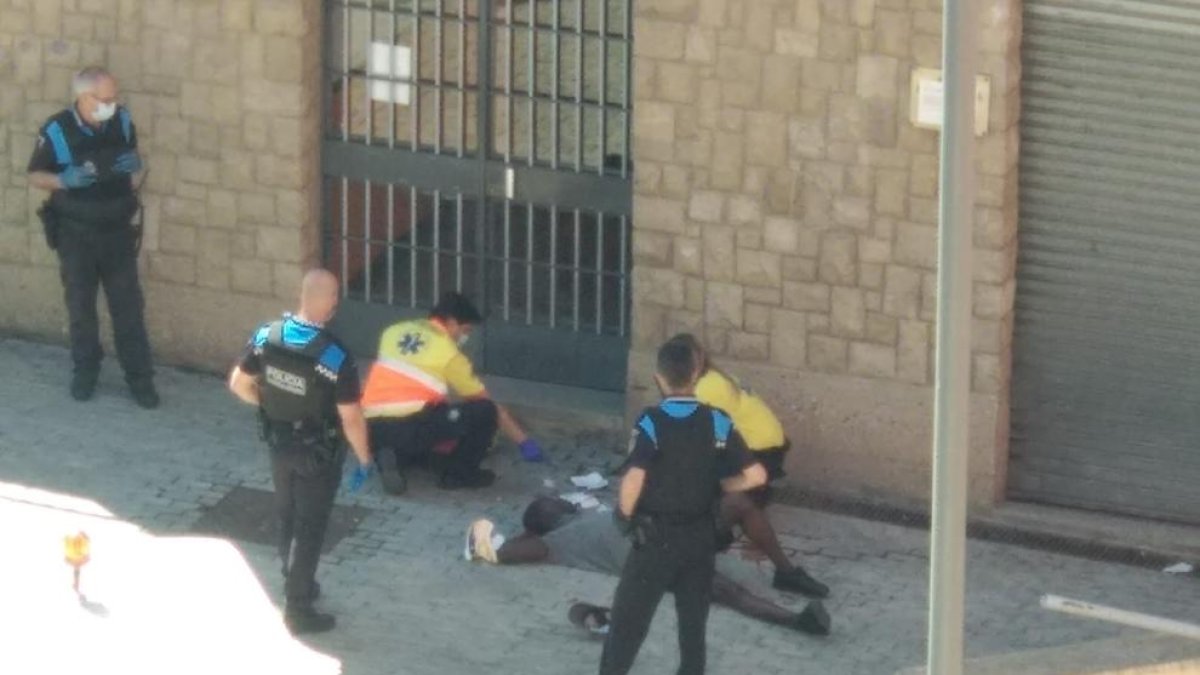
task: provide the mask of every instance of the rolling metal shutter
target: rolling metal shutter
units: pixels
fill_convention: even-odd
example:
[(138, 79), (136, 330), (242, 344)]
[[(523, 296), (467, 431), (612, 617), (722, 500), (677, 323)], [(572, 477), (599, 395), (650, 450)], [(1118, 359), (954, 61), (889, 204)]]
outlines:
[(1026, 0), (1024, 9), (1020, 248), (1014, 350), (1010, 491), (1013, 498), (1200, 523), (1200, 4), (1194, 0)]

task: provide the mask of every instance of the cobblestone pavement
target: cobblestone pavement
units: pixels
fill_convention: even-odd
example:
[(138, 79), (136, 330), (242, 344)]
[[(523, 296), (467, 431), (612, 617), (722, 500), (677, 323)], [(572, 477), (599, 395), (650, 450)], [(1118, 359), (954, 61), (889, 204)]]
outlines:
[[(502, 568), (466, 563), (461, 558), (463, 528), (471, 518), (487, 514), (511, 533), (529, 496), (553, 485), (562, 492), (570, 474), (613, 466), (622, 439), (544, 426), (536, 430), (556, 458), (552, 465), (522, 465), (511, 446), (500, 444), (488, 463), (502, 475), (494, 489), (482, 492), (441, 492), (418, 474), (405, 498), (386, 497), (374, 482), (358, 496), (339, 495), (339, 502), (369, 508), (368, 516), (322, 561), (323, 606), (339, 616), (338, 631), (306, 640), (310, 646), (341, 661), (346, 673), (478, 673), (566, 674), (595, 672), (600, 645), (576, 632), (565, 620), (566, 607), (575, 598), (608, 602), (615, 580), (594, 574), (553, 567)], [(37, 488), (92, 499), (117, 516), (159, 536), (186, 534), (203, 514), (236, 486), (270, 489), (265, 453), (256, 438), (252, 411), (235, 403), (216, 377), (162, 368), (159, 379), (164, 405), (159, 411), (140, 411), (128, 397), (114, 362), (108, 360), (96, 400), (83, 404), (70, 401), (66, 388), (68, 357), (62, 349), (12, 340), (0, 342), (0, 483)], [(710, 623), (710, 673), (888, 673), (923, 661), (927, 588), (927, 534), (922, 531), (777, 505), (771, 515), (787, 548), (817, 577), (835, 589), (827, 604), (836, 624), (834, 636), (821, 640), (749, 620), (724, 609), (714, 609)], [(1195, 579), (974, 541), (969, 549), (967, 650), (973, 656), (1068, 644), (1120, 634), (1113, 626), (1050, 614), (1036, 606), (1041, 593), (1054, 593), (1190, 621), (1200, 620), (1200, 591)], [(673, 612), (669, 601), (662, 606), (635, 673), (672, 673), (676, 659)], [(268, 545), (235, 542), (255, 570), (271, 599), (282, 601), (278, 566)], [(743, 550), (742, 580), (783, 604), (800, 607), (802, 600), (769, 589), (769, 567)]]

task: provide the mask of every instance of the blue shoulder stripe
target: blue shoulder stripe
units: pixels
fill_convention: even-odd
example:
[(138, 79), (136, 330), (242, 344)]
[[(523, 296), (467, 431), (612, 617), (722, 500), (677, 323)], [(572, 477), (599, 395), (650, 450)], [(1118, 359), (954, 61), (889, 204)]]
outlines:
[(52, 144), (58, 164), (68, 166), (72, 164), (72, 154), (66, 140), (62, 129), (58, 121), (53, 121), (46, 127), (45, 131)]
[(723, 443), (727, 442), (732, 431), (732, 420), (723, 412), (713, 408), (712, 415), (714, 426), (714, 433), (718, 443)]
[(302, 347), (308, 344), (317, 335), (318, 331), (315, 327), (309, 326), (294, 320), (289, 319), (284, 321), (283, 332), (283, 343), (298, 347)]
[(119, 116), (122, 132), (126, 143), (131, 142), (132, 132), (132, 125), (131, 116), (127, 109), (122, 106), (119, 110)]
[(342, 348), (335, 344), (329, 344), (318, 358), (319, 365), (323, 366), (333, 373), (338, 373), (346, 359), (346, 354)]
[(269, 337), (271, 323), (267, 323), (259, 327), (256, 331), (252, 339), (253, 346), (258, 347), (263, 347), (266, 343)]
[(643, 415), (637, 424), (637, 425), (656, 446), (657, 444), (657, 438), (656, 429), (653, 420), (647, 415)]

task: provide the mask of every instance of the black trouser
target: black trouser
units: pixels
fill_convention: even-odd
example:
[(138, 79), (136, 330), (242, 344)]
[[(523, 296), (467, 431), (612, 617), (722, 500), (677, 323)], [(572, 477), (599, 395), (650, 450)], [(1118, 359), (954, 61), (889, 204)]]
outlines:
[(286, 579), (285, 594), (289, 611), (311, 607), (314, 580), (319, 558), (340, 478), (345, 449), (329, 449), (320, 445), (281, 444), (271, 449), (272, 472), (280, 530), (279, 549)]
[(116, 224), (89, 223), (63, 218), (61, 222), (57, 249), (68, 317), (72, 359), (76, 373), (92, 375), (99, 371), (103, 353), (99, 337), (97, 298), (99, 286), (103, 285), (112, 321), (117, 356), (128, 382), (148, 381), (153, 375), (150, 347), (144, 323), (144, 300), (139, 281), (134, 233), (127, 223)]
[(780, 446), (770, 448), (762, 450), (756, 450), (751, 453), (751, 457), (761, 463), (768, 472), (768, 483), (785, 477), (787, 473), (784, 467), (787, 453), (791, 450), (790, 440), (785, 439), (784, 443)]
[(645, 543), (635, 546), (627, 558), (614, 599), (609, 633), (605, 641), (600, 666), (600, 675), (620, 675), (629, 671), (644, 640), (659, 602), (666, 591), (674, 592), (678, 627), (678, 637), (681, 659), (678, 671), (679, 675), (696, 675), (704, 672), (706, 661), (706, 632), (715, 562), (714, 530), (711, 518), (706, 516), (684, 525), (658, 525)]
[[(478, 469), (493, 441), (498, 428), (498, 410), (491, 400), (476, 400), (452, 404), (441, 404), (429, 407), (416, 414), (402, 418), (373, 418), (368, 421), (371, 448), (383, 470), (388, 468), (384, 463), (394, 460), (399, 466), (426, 460), (439, 476), (446, 473), (468, 476)], [(380, 457), (390, 452), (390, 456)]]

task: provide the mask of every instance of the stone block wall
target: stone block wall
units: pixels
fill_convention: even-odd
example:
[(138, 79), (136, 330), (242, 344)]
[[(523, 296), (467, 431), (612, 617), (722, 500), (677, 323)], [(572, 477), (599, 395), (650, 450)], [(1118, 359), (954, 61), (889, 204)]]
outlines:
[[(790, 459), (794, 480), (817, 489), (921, 500), (928, 494), (936, 275), (938, 132), (915, 128), (909, 121), (910, 77), (914, 68), (940, 68), (941, 4), (935, 0), (667, 0), (635, 4), (635, 86), (634, 349), (631, 361), (631, 409), (653, 397), (652, 354), (662, 339), (680, 330), (700, 334), (718, 360), (765, 394), (780, 413), (797, 448)], [(977, 141), (978, 195), (975, 222), (971, 495), (976, 504), (991, 504), (1002, 496), (1007, 459), (1008, 399), (1016, 248), (1020, 6), (1018, 0), (980, 0), (979, 71), (991, 78), (990, 124)]]
[(120, 83), (122, 101), (132, 113), (149, 173), (144, 193), (146, 228), (141, 262), (152, 342), (159, 359), (224, 369), (256, 323), (292, 305), (301, 272), (317, 256), (320, 116), (320, 3), (303, 0), (0, 0), (0, 154), (6, 159), (0, 166), (0, 289), (0, 327), (25, 333), (65, 339), (65, 319), (54, 254), (45, 247), (34, 212), (45, 195), (27, 187), (25, 169), (40, 123), (69, 103), (71, 73), (87, 64), (103, 64), (113, 71)]

